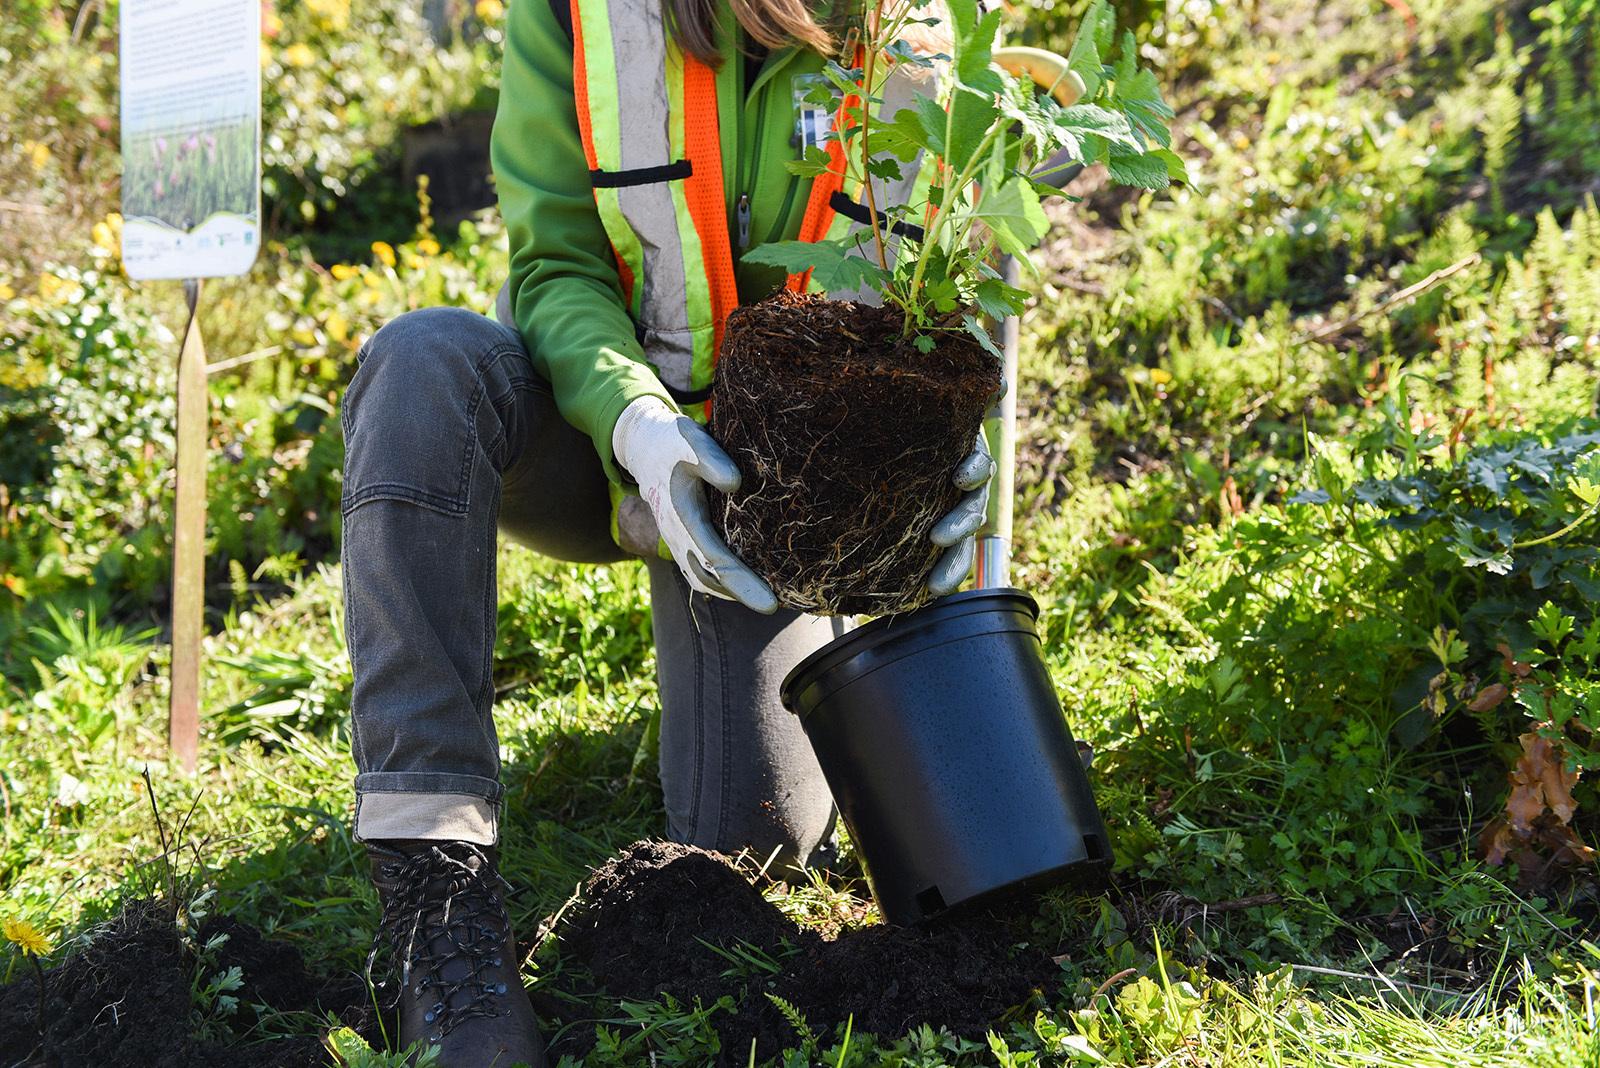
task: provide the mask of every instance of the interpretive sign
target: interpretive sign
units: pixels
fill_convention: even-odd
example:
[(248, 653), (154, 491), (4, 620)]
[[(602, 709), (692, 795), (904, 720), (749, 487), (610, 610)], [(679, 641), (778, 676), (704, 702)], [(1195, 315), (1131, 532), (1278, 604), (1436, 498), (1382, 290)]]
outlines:
[(172, 670), (168, 728), (172, 754), (182, 766), (193, 771), (197, 761), (204, 606), (207, 402), (206, 356), (199, 325), (200, 279), (245, 273), (254, 261), (260, 241), (260, 0), (122, 0), (120, 11), (122, 154), (122, 263), (133, 279), (185, 279), (189, 318), (178, 362), (172, 610)]
[(260, 0), (123, 0), (120, 9), (123, 262), (127, 274), (136, 279), (212, 277), (244, 273), (254, 260), (260, 240)]

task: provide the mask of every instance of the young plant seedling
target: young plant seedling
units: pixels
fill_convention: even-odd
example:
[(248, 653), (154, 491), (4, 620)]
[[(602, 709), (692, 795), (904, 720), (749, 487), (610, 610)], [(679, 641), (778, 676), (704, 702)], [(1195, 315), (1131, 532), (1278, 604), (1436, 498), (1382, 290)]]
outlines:
[[(1156, 190), (1186, 178), (1184, 163), (1172, 149), (1168, 122), (1173, 116), (1153, 73), (1140, 65), (1133, 33), (1124, 32), (1114, 62), (1115, 17), (1106, 0), (1094, 0), (1085, 15), (1059, 79), (1071, 84), (1039, 86), (1032, 77), (1016, 77), (994, 61), (1001, 12), (980, 13), (976, 0), (947, 0), (948, 19), (929, 18), (930, 0), (890, 5), (868, 1), (861, 12), (856, 66), (831, 61), (806, 102), (828, 108), (843, 98), (834, 132), (788, 168), (797, 175), (813, 178), (842, 167), (848, 181), (862, 185), (871, 224), (843, 238), (813, 242), (787, 241), (763, 245), (746, 254), (747, 260), (810, 275), (813, 286), (829, 292), (869, 288), (903, 313), (902, 330), (924, 354), (934, 348), (939, 330), (966, 329), (988, 349), (993, 343), (972, 312), (998, 319), (1021, 312), (1028, 294), (1002, 280), (992, 264), (996, 252), (1022, 257), (1045, 236), (1049, 225), (1041, 201), (1064, 194), (1050, 180), (1071, 167), (1104, 164), (1113, 183)], [(930, 90), (887, 118), (877, 115), (884, 83), (896, 68), (914, 68)], [(878, 204), (878, 191), (919, 165), (930, 170), (921, 195), (901, 204)], [(916, 26), (949, 31), (950, 54), (927, 55), (907, 42)]]

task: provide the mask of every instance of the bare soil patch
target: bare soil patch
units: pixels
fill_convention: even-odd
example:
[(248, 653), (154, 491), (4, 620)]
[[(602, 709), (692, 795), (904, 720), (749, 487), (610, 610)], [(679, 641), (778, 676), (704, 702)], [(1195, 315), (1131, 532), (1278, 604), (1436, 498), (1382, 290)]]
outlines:
[[(723, 1063), (745, 1065), (753, 1038), (759, 1060), (800, 1044), (801, 1038), (767, 995), (776, 995), (796, 1007), (826, 1049), (835, 1028), (853, 1016), (854, 1030), (894, 1038), (923, 1023), (979, 1039), (1001, 1016), (1052, 989), (1060, 970), (1043, 949), (1028, 945), (1025, 929), (999, 915), (957, 916), (927, 929), (878, 926), (844, 929), (831, 938), (793, 923), (721, 855), (682, 845), (644, 840), (629, 847), (596, 871), (584, 888), (580, 905), (559, 931), (563, 953), (582, 964), (607, 996), (649, 1001), (666, 992), (685, 1006), (731, 997), (734, 1011), (714, 1017), (721, 1037)], [(555, 1052), (577, 1052), (593, 1039), (576, 1027)], [(761, 960), (767, 964), (736, 966), (729, 956)]]

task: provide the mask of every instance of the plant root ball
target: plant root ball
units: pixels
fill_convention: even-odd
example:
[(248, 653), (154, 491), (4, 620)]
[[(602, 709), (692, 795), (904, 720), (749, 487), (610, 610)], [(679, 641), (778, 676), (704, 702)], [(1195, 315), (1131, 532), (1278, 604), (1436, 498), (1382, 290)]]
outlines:
[(924, 584), (941, 550), (928, 539), (933, 525), (960, 500), (953, 473), (972, 447), (1000, 380), (999, 362), (965, 331), (939, 331), (934, 351), (923, 354), (902, 334), (899, 310), (782, 292), (774, 298), (733, 311), (726, 327), (712, 403), (711, 433), (738, 465), (744, 481), (731, 496), (712, 492), (712, 513), (731, 550), (769, 583), (787, 608), (825, 615), (880, 615), (912, 609), (929, 599)]

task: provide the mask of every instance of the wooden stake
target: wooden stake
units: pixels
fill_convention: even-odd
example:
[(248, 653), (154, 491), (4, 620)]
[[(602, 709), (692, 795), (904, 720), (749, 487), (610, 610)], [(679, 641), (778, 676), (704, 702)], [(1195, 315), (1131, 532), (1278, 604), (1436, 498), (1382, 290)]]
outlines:
[(206, 359), (198, 316), (201, 287), (199, 279), (184, 282), (189, 315), (178, 365), (177, 388), (176, 469), (172, 598), (172, 643), (169, 740), (172, 755), (185, 771), (194, 772), (197, 763), (204, 601), (207, 415), (208, 399)]

